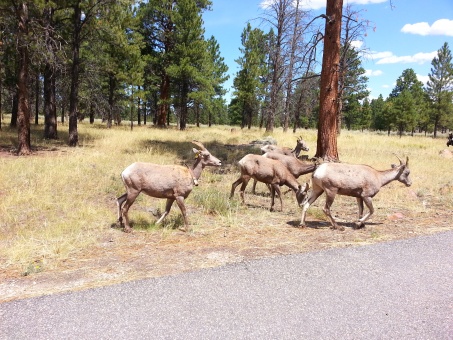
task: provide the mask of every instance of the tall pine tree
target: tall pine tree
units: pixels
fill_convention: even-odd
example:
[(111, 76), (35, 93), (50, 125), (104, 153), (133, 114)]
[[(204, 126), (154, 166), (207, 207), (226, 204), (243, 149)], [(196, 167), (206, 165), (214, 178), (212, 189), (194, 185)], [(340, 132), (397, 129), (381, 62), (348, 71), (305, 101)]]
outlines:
[(438, 51), (437, 56), (432, 61), (432, 66), (427, 85), (427, 91), (430, 98), (432, 107), (431, 114), (431, 118), (434, 124), (434, 137), (437, 137), (437, 132), (439, 125), (448, 124), (448, 118), (450, 118), (450, 129), (453, 129), (453, 120), (452, 115), (453, 107), (452, 103), (453, 87), (453, 69), (452, 54), (446, 41), (443, 46)]

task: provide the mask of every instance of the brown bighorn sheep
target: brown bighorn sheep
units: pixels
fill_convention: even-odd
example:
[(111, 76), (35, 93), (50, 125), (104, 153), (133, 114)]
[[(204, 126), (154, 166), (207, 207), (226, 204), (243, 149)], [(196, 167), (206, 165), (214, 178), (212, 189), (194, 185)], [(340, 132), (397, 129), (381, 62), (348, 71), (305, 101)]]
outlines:
[(270, 211), (274, 210), (274, 204), (275, 192), (277, 192), (280, 200), (281, 210), (283, 210), (282, 196), (279, 186), (285, 185), (292, 189), (295, 192), (297, 201), (299, 205), (302, 203), (308, 190), (308, 184), (300, 185), (294, 177), (283, 164), (279, 161), (271, 159), (259, 155), (249, 154), (245, 156), (238, 162), (241, 170), (241, 176), (232, 185), (230, 199), (234, 196), (234, 192), (237, 186), (241, 183), (240, 193), (243, 205), (245, 203), (244, 198), (244, 191), (250, 179), (253, 178), (259, 181), (270, 185), (271, 191), (271, 206)]
[(195, 155), (195, 162), (192, 167), (177, 165), (163, 165), (140, 162), (133, 163), (124, 170), (121, 175), (124, 184), (127, 192), (117, 199), (118, 211), (118, 220), (121, 226), (124, 216), (125, 222), (125, 232), (130, 232), (131, 228), (129, 224), (128, 211), (138, 195), (142, 192), (152, 197), (167, 199), (165, 211), (156, 223), (159, 224), (168, 214), (175, 200), (176, 201), (182, 213), (184, 220), (184, 230), (188, 231), (188, 222), (184, 200), (189, 195), (192, 190), (194, 185), (197, 186), (202, 170), (207, 166), (221, 166), (221, 161), (215, 157), (199, 142), (194, 140), (192, 143), (200, 147), (200, 150), (193, 148)]
[(293, 176), (296, 178), (300, 177), (302, 175), (314, 172), (317, 166), (314, 162), (305, 162), (291, 156), (283, 155), (278, 153), (272, 152), (268, 152), (262, 156), (271, 159), (277, 160), (284, 164)]
[[(268, 152), (263, 155), (263, 157), (280, 161), (289, 171), (296, 179), (302, 175), (314, 172), (317, 166), (315, 163), (309, 162), (304, 162), (292, 156), (289, 156), (282, 154), (274, 152)], [(255, 193), (256, 180), (254, 180), (252, 188), (252, 193)]]
[[(291, 149), (287, 147), (279, 147), (275, 145), (266, 145), (260, 148), (262, 154), (271, 153), (275, 153), (288, 156), (292, 156), (294, 158), (298, 158), (301, 151), (309, 151), (309, 147), (300, 135), (297, 139), (297, 143), (295, 148)], [(252, 189), (252, 193), (255, 194), (257, 181), (255, 180), (254, 179)], [(298, 177), (297, 175), (296, 178)]]
[(266, 145), (262, 147), (261, 148), (262, 154), (264, 154), (268, 152), (275, 152), (286, 155), (291, 156), (299, 157), (300, 152), (303, 151), (309, 151), (309, 148), (305, 141), (303, 140), (301, 136), (298, 137), (296, 146), (293, 150), (287, 147), (279, 147), (275, 145)]
[[(330, 220), (332, 225), (332, 229), (344, 230), (344, 227), (338, 226), (331, 214), (330, 208), (333, 203), (336, 194), (356, 197), (359, 211), (359, 218), (355, 225), (355, 228), (360, 228), (364, 226), (364, 222), (375, 212), (372, 203), (372, 199), (379, 191), (382, 187), (395, 180), (399, 181), (407, 186), (411, 186), (410, 172), (408, 164), (409, 160), (408, 156), (405, 164), (400, 160), (400, 166), (392, 165), (391, 169), (380, 171), (366, 165), (359, 165), (339, 163), (324, 163), (318, 166), (313, 174), (312, 181), (312, 190), (307, 199), (301, 206), (303, 206), (300, 226), (305, 228), (305, 219), (307, 210), (312, 203), (324, 192), (326, 192), (326, 202), (323, 210)], [(364, 202), (369, 210), (369, 214), (363, 215)]]

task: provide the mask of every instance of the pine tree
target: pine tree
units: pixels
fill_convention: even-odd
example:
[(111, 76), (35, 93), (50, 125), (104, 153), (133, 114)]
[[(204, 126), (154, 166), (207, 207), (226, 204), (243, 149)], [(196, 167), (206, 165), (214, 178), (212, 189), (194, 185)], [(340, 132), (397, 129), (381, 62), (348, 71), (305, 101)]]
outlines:
[(448, 120), (450, 114), (451, 123), (450, 128), (453, 128), (453, 119), (451, 118), (453, 110), (452, 98), (453, 96), (453, 67), (452, 54), (446, 41), (443, 46), (438, 51), (437, 56), (432, 61), (432, 66), (427, 85), (427, 92), (431, 100), (432, 109), (431, 112), (431, 118), (434, 124), (434, 136), (436, 139), (438, 127), (443, 124), (447, 124)]
[(263, 86), (262, 76), (266, 73), (266, 36), (262, 30), (256, 28), (252, 29), (251, 25), (248, 23), (241, 36), (242, 46), (240, 50), (242, 54), (236, 61), (239, 65), (240, 69), (233, 82), (235, 90), (234, 94), (237, 99), (237, 104), (240, 108), (242, 115), (241, 126), (251, 128), (254, 117), (258, 112), (260, 98), (264, 89)]
[[(395, 125), (399, 130), (400, 137), (402, 134), (402, 128), (412, 132), (413, 133), (417, 125), (420, 125), (423, 120), (423, 113), (427, 110), (425, 109), (426, 103), (426, 98), (423, 89), (423, 83), (417, 79), (416, 72), (412, 69), (407, 69), (403, 71), (401, 76), (397, 79), (395, 87), (389, 95), (389, 99), (393, 101), (397, 100), (395, 104), (396, 108), (393, 112), (393, 121)], [(399, 107), (403, 103), (407, 102), (408, 108)], [(401, 117), (397, 116), (400, 114), (404, 115)], [(403, 98), (398, 99), (401, 96)], [(405, 122), (402, 121), (403, 118)]]

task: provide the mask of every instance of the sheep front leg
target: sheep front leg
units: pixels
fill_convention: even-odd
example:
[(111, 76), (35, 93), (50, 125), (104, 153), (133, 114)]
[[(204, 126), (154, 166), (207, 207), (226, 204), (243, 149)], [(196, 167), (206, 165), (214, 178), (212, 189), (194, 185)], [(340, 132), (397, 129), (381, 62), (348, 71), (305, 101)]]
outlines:
[(175, 200), (170, 198), (168, 198), (166, 202), (166, 207), (164, 212), (161, 216), (156, 223), (156, 224), (160, 224), (163, 220), (169, 213), (171, 209), (172, 205)]
[(356, 222), (354, 229), (358, 229), (363, 227), (365, 226), (364, 222), (371, 217), (371, 216), (374, 212), (374, 208), (372, 202), (372, 198), (368, 197), (364, 197), (362, 200), (365, 204), (369, 210), (369, 213), (362, 217)]
[(315, 185), (314, 185), (311, 192), (308, 197), (304, 202), (299, 205), (302, 206), (302, 212), (301, 221), (299, 225), (299, 227), (303, 228), (306, 227), (305, 219), (306, 217), (306, 213), (311, 204), (313, 204), (317, 199), (323, 192), (323, 190), (319, 187)]
[(364, 203), (362, 198), (360, 197), (355, 198), (357, 199), (358, 211), (358, 219), (360, 220), (363, 216)]
[(185, 231), (189, 231), (189, 224), (186, 212), (186, 210), (184, 202), (184, 197), (180, 196), (178, 196), (177, 198), (176, 196), (176, 201), (180, 209), (183, 216), (184, 222), (184, 228), (179, 228), (180, 230)]
[(271, 189), (271, 206), (270, 210), (271, 212), (274, 211), (275, 197), (275, 196), (276, 191), (278, 195), (280, 200), (281, 211), (283, 211), (283, 207), (282, 198), (281, 192), (278, 184), (271, 184), (270, 187), (271, 185), (270, 191)]

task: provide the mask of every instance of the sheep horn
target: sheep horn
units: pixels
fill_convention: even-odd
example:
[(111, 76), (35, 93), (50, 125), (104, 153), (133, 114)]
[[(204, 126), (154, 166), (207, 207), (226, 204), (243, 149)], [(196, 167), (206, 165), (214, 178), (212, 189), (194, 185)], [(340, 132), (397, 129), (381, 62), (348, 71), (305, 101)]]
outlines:
[(198, 141), (194, 140), (192, 140), (192, 143), (198, 146), (203, 150), (207, 150), (206, 149), (202, 143)]
[(394, 153), (393, 153), (398, 159), (400, 161), (400, 165), (404, 165), (403, 164), (402, 160), (397, 156), (399, 155), (397, 155)]

